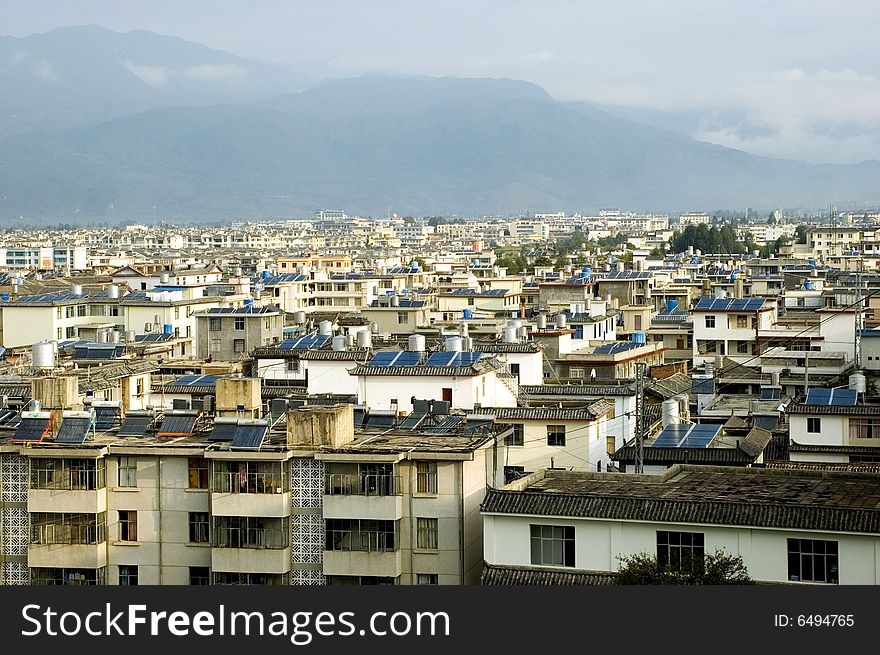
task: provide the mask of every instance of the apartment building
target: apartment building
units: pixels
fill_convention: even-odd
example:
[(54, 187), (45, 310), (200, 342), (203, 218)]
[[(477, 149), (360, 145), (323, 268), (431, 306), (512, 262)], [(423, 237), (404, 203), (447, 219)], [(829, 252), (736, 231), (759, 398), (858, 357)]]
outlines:
[(85, 246), (72, 245), (64, 246), (0, 246), (0, 268), (15, 271), (41, 270), (48, 271), (85, 270), (87, 266), (87, 250)]
[(251, 304), (243, 307), (213, 308), (194, 315), (197, 322), (196, 353), (198, 358), (222, 361), (232, 361), (248, 357), (253, 348), (281, 343), (282, 339), (283, 318), (280, 311), (269, 307), (257, 307)]

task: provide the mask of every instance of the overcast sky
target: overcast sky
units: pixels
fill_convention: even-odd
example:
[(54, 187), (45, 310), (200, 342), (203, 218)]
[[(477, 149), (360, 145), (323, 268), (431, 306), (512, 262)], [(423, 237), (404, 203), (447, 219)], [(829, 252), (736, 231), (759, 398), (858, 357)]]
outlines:
[[(459, 76), (504, 76), (530, 80), (543, 86), (557, 99), (680, 110), (698, 109), (690, 114), (693, 136), (758, 153), (813, 161), (850, 162), (880, 157), (880, 0), (664, 0), (577, 1), (573, 0), (446, 0), (442, 3), (414, 0), (325, 0), (318, 2), (291, 0), (31, 0), (4, 6), (0, 33), (17, 37), (62, 26), (92, 23), (120, 31), (143, 29), (175, 35), (242, 56), (291, 65), (322, 77), (350, 76), (373, 71)], [(740, 109), (732, 116), (707, 110)]]

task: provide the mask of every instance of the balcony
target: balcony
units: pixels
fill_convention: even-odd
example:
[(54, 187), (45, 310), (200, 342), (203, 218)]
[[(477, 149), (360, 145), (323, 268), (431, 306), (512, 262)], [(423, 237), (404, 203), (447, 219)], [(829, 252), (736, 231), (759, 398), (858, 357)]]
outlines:
[(399, 548), (399, 522), (386, 520), (346, 519), (327, 519), (326, 524), (324, 562), (324, 572), (328, 575), (352, 575), (363, 576), (396, 577), (401, 574), (401, 552)]
[(330, 473), (325, 476), (324, 514), (328, 518), (353, 519), (397, 520), (403, 517), (403, 502), (401, 494), (401, 476), (385, 474), (364, 474)]
[(230, 517), (215, 519), (212, 555), (212, 570), (217, 571), (278, 574), (287, 573), (290, 569), (289, 526), (286, 520), (264, 520), (251, 517)]
[(30, 487), (28, 493), (28, 512), (84, 514), (99, 514), (106, 511), (106, 492), (103, 460), (93, 460), (33, 458), (30, 464)]
[(106, 520), (104, 514), (93, 515), (87, 514), (52, 514), (36, 513), (31, 515), (31, 541), (28, 551), (28, 562), (30, 567), (55, 567), (95, 569), (106, 566)]
[(291, 495), (285, 484), (286, 481), (281, 463), (263, 463), (249, 462), (232, 471), (226, 462), (216, 462), (212, 482), (212, 513), (216, 516), (243, 516), (284, 517), (290, 515)]

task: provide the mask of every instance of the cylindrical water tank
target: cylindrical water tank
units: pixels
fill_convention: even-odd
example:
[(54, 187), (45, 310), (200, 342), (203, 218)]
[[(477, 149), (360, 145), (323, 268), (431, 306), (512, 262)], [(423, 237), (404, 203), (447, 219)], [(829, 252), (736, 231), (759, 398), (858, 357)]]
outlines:
[(71, 286), (71, 291), (70, 289), (71, 294), (76, 295), (82, 295), (83, 291), (82, 286), (77, 284), (75, 284)]
[(857, 391), (857, 393), (866, 393), (866, 378), (864, 374), (856, 372), (849, 376), (849, 388)]
[(518, 328), (517, 329), (517, 335), (520, 339), (524, 340), (528, 338), (529, 331), (527, 326), (522, 326)]
[(33, 343), (32, 347), (32, 356), (33, 368), (55, 368), (55, 348), (52, 342), (44, 342)]
[(399, 297), (395, 294), (391, 296), (390, 301), (392, 307), (398, 307), (399, 305)]
[(678, 425), (680, 422), (680, 404), (675, 398), (664, 400), (662, 403), (661, 413), (662, 419), (662, 426), (665, 427), (673, 425)]
[(463, 310), (463, 318), (468, 319), (474, 318), (473, 317), (473, 312), (471, 309), (467, 308)]
[(462, 338), (458, 336), (454, 336), (446, 339), (444, 344), (446, 352), (462, 352)]
[(813, 283), (809, 280), (805, 280), (804, 285), (803, 285), (805, 290), (812, 290), (813, 288)]
[(306, 320), (306, 313), (303, 311), (298, 311), (293, 313), (294, 323), (300, 325), (305, 324)]
[(632, 332), (632, 343), (643, 345), (646, 344), (646, 332)]
[(370, 323), (370, 329), (371, 333), (376, 334), (378, 334), (379, 330), (379, 328), (378, 323), (374, 321)]
[(565, 328), (567, 323), (567, 319), (565, 313), (561, 313), (556, 315), (556, 328)]
[(318, 323), (318, 331), (319, 335), (328, 336), (332, 334), (332, 322), (324, 320)]
[(420, 334), (413, 334), (408, 337), (408, 350), (414, 352), (425, 352), (425, 337)]
[(271, 278), (271, 272), (268, 270), (263, 270), (261, 274), (262, 280), (266, 280)]
[(34, 399), (30, 401), (29, 411), (36, 412), (42, 411), (41, 410), (41, 401), (37, 399)]
[(164, 324), (163, 327), (163, 333), (169, 335), (174, 334), (174, 329), (173, 324)]
[(462, 322), (459, 327), (459, 334), (464, 337), (464, 336), (468, 336), (469, 332), (469, 328), (467, 323), (466, 322)]
[(244, 305), (246, 308), (250, 308), (254, 306), (254, 299), (252, 298), (246, 298), (244, 301)]
[(337, 335), (332, 338), (331, 347), (333, 351), (342, 351), (346, 350), (346, 339), (345, 335)]
[(161, 273), (160, 274), (160, 283), (164, 285), (164, 284), (168, 284), (170, 280), (170, 277), (168, 272), (163, 272)]
[(619, 272), (624, 272), (625, 268), (625, 266), (624, 262), (620, 261), (618, 261), (616, 265), (616, 270)]
[(716, 371), (720, 374), (723, 367), (723, 355), (716, 355), (714, 359), (714, 366)]
[(107, 340), (111, 343), (120, 343), (120, 332), (116, 330), (112, 330), (108, 332), (109, 339)]
[(516, 343), (518, 339), (517, 332), (517, 328), (513, 326), (506, 326), (503, 330), (503, 343)]
[(96, 339), (98, 343), (105, 343), (108, 341), (107, 330), (104, 328), (99, 328), (96, 332)]
[(780, 387), (780, 372), (776, 371), (770, 372), (771, 380), (771, 387)]
[(667, 312), (669, 313), (673, 313), (678, 307), (679, 302), (675, 299), (668, 299), (667, 302)]
[(518, 328), (522, 327), (523, 323), (522, 320), (518, 319), (512, 319), (508, 321), (508, 326), (511, 327)]
[(259, 286), (254, 288), (253, 292), (253, 296), (255, 300), (257, 300), (261, 299), (262, 290)]
[(372, 343), (372, 336), (370, 331), (366, 330), (363, 330), (356, 333), (356, 335), (358, 348), (366, 349), (371, 347)]
[(347, 349), (355, 346), (355, 335), (349, 332), (345, 336), (345, 341), (346, 347)]
[(536, 322), (537, 328), (540, 330), (545, 330), (547, 326), (547, 317), (540, 313), (537, 317)]
[(135, 343), (136, 339), (135, 338), (135, 332), (131, 330), (129, 330), (125, 332), (125, 339), (126, 343)]
[(116, 285), (109, 285), (107, 289), (108, 298), (114, 299), (119, 298), (119, 287)]

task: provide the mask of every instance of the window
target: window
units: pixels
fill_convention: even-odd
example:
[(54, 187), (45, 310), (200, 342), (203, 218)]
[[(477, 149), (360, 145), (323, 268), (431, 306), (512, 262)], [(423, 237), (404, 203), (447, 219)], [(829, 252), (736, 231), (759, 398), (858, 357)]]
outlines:
[(66, 328), (66, 338), (70, 339), (71, 338), (75, 338), (76, 334), (76, 328), (71, 326)]
[(179, 319), (180, 317), (180, 308), (176, 306), (174, 308), (174, 319)]
[(438, 574), (417, 574), (417, 585), (438, 585)]
[(119, 487), (137, 487), (137, 460), (133, 457), (119, 457), (118, 484)]
[(119, 518), (119, 540), (124, 541), (137, 542), (137, 511), (120, 510), (118, 514)]
[(748, 317), (745, 315), (736, 315), (736, 328), (748, 328)]
[(189, 489), (208, 489), (209, 485), (209, 465), (208, 460), (201, 458), (189, 458)]
[(245, 319), (242, 317), (236, 317), (234, 320), (234, 330), (241, 331), (245, 329)]
[(135, 395), (139, 397), (144, 395), (144, 378), (136, 378), (136, 386)]
[(298, 372), (300, 369), (300, 363), (298, 359), (287, 359), (286, 362), (285, 368), (287, 372)]
[(576, 379), (583, 379), (585, 375), (585, 371), (584, 368), (578, 367), (571, 367), (569, 370), (569, 377)]
[(438, 546), (438, 519), (434, 518), (416, 518), (417, 530), (417, 547), (420, 549), (437, 550)]
[(547, 446), (566, 446), (566, 433), (564, 425), (547, 425)]
[(441, 388), (442, 401), (452, 403), (453, 393), (452, 388)]
[(210, 351), (213, 352), (220, 352), (222, 348), (222, 340), (219, 338), (211, 338)]
[(417, 492), (421, 493), (436, 494), (438, 487), (437, 462), (420, 461), (416, 461), (417, 483)]
[(790, 581), (817, 582), (835, 584), (839, 583), (838, 552), (838, 542), (833, 541), (802, 539), (790, 539), (786, 540), (788, 545), (788, 573)]
[(606, 436), (606, 451), (609, 455), (616, 451), (616, 439), (614, 435)]
[(850, 434), (850, 439), (863, 439), (880, 438), (880, 419), (874, 418), (858, 418), (852, 417), (849, 420)]
[(658, 564), (662, 566), (668, 565), (679, 570), (683, 565), (690, 567), (695, 560), (703, 561), (704, 553), (704, 533), (657, 531), (657, 556)]
[(209, 521), (207, 512), (189, 512), (189, 541), (192, 543), (209, 543)]
[(245, 353), (245, 339), (233, 339), (233, 351), (236, 353)]
[(524, 446), (524, 424), (512, 424), (513, 433), (505, 438), (505, 445), (510, 446)]
[(131, 565), (119, 565), (119, 586), (134, 586), (138, 585), (138, 567)]
[(531, 525), (531, 563), (537, 565), (562, 566), (575, 567), (575, 528), (571, 526)]
[(398, 325), (404, 325), (408, 324), (408, 316), (406, 312), (398, 312), (397, 315), (397, 321)]
[(740, 354), (749, 354), (749, 342), (745, 341), (742, 341), (737, 344), (737, 352)]
[(468, 300), (467, 304), (470, 306), (476, 305), (475, 304), (475, 300), (472, 296), (471, 298), (468, 298)]
[(715, 319), (716, 319), (715, 315), (706, 315), (705, 318), (705, 327), (708, 328), (714, 328), (716, 323)]
[(222, 331), (222, 325), (221, 318), (217, 317), (211, 317), (209, 320), (209, 331)]
[(504, 476), (505, 484), (508, 484), (525, 476), (526, 475), (524, 466), (504, 466), (503, 470), (504, 472)]
[(200, 585), (210, 585), (210, 571), (209, 567), (189, 567), (189, 584), (197, 586)]
[(810, 433), (817, 434), (821, 433), (821, 419), (818, 417), (807, 417), (807, 432)]

